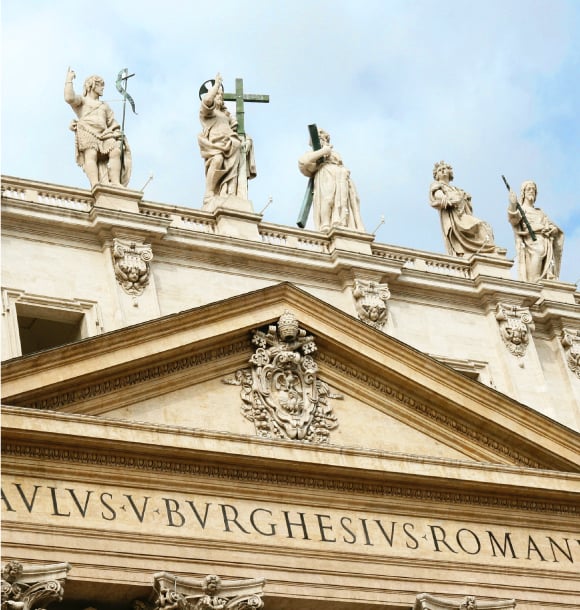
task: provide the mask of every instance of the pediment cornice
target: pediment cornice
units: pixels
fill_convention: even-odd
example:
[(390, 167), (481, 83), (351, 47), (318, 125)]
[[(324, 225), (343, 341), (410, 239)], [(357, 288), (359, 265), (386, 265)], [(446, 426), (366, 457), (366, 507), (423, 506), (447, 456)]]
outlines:
[(579, 435), (494, 390), (467, 378), (430, 357), (368, 326), (288, 283), (275, 286), (141, 324), (60, 348), (6, 362), (3, 366), (4, 402), (12, 405), (93, 414), (107, 412), (108, 401), (117, 406), (144, 393), (150, 396), (187, 383), (227, 375), (246, 363), (251, 352), (250, 332), (273, 322), (286, 309), (291, 310), (309, 332), (316, 336), (321, 373), (339, 391), (348, 388), (370, 405), (459, 450), (465, 455), (479, 461), (575, 471), (580, 470)]

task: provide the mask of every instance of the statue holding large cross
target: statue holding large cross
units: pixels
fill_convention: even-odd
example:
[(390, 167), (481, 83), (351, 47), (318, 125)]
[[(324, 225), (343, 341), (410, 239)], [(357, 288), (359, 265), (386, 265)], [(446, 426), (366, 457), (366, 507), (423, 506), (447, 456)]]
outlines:
[[(270, 98), (266, 95), (243, 94), (243, 79), (236, 79), (236, 93), (224, 93), (222, 76), (218, 73), (214, 81), (208, 81), (200, 88), (200, 120), (202, 127), (202, 132), (198, 137), (201, 155), (205, 162), (206, 186), (203, 209), (213, 209), (213, 201), (215, 197), (235, 197), (248, 200), (247, 180), (256, 177), (256, 171), (252, 140), (245, 134), (244, 117), (244, 102), (268, 102)], [(225, 101), (236, 101), (236, 116), (232, 115), (225, 105)]]
[(316, 230), (323, 232), (328, 232), (334, 228), (343, 228), (362, 232), (366, 232), (360, 213), (360, 200), (348, 169), (344, 165), (341, 157), (334, 150), (327, 132), (313, 124), (309, 126), (312, 150), (307, 152), (299, 158), (298, 164), (301, 173), (310, 178), (305, 198), (297, 225), (304, 229), (312, 205), (314, 210), (313, 216)]

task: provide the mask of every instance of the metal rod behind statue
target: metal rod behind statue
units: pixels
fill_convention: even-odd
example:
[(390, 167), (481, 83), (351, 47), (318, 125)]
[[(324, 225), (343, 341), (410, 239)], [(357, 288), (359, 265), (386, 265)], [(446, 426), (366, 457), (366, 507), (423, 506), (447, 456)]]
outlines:
[[(307, 188), (297, 222), (297, 226), (301, 228), (305, 228), (313, 201), (314, 183), (314, 178), (310, 177), (308, 183)], [(312, 145), (314, 151), (321, 149), (321, 145), (317, 125), (315, 124), (309, 124), (308, 128)], [(316, 162), (318, 164), (322, 163), (323, 159), (319, 158)]]
[(122, 177), (124, 165), (125, 143), (125, 128), (126, 106), (127, 99), (128, 100), (135, 115), (136, 113), (134, 99), (127, 93), (127, 80), (136, 74), (128, 74), (128, 69), (124, 67), (118, 74), (116, 84), (116, 88), (123, 97), (123, 107), (121, 131), (121, 150), (120, 161), (121, 165), (120, 172), (120, 182), (122, 182)]

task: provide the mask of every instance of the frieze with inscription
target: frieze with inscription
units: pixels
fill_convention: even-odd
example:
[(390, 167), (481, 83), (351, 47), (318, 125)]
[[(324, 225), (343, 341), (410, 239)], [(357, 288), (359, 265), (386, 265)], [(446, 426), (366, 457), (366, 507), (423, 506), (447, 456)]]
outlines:
[(3, 475), (1, 496), (4, 523), (14, 521), (104, 529), (112, 536), (116, 532), (130, 532), (153, 536), (168, 535), (235, 543), (248, 542), (278, 545), (292, 538), (293, 544), (305, 549), (333, 548), (339, 551), (368, 553), (384, 556), (418, 557), (433, 560), (475, 561), (479, 563), (509, 565), (524, 567), (549, 562), (553, 569), (559, 567), (576, 570), (580, 561), (580, 539), (572, 533), (456, 521), (407, 515), (315, 508), (294, 504), (236, 498), (231, 500), (198, 494), (192, 495), (146, 491), (111, 487), (83, 486), (67, 483), (45, 485), (32, 479), (15, 479)]

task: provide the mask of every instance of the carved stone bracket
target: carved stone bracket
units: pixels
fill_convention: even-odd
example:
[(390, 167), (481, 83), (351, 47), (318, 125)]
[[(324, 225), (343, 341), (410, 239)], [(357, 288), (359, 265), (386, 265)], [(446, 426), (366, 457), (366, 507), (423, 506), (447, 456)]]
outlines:
[(567, 364), (572, 372), (580, 379), (580, 330), (563, 329), (563, 334), (561, 340), (562, 345), (565, 351)]
[(251, 368), (236, 370), (235, 379), (225, 379), (224, 382), (241, 385), (242, 414), (255, 424), (257, 434), (263, 437), (306, 441), (319, 444), (328, 442), (330, 431), (338, 426), (337, 419), (328, 403), (330, 398), (343, 398), (339, 395), (332, 394), (326, 384), (317, 378), (318, 367), (313, 357), (317, 349), (313, 337), (299, 327), (299, 322), (292, 313), (285, 311), (275, 325), (270, 326), (266, 332), (254, 330), (252, 342), (257, 346), (250, 360)]
[(150, 245), (139, 245), (135, 242), (114, 238), (112, 251), (115, 274), (117, 281), (126, 293), (132, 296), (140, 296), (149, 282), (150, 272), (150, 262), (153, 258), (152, 250)]
[(353, 290), (353, 296), (355, 300), (356, 309), (360, 320), (372, 327), (382, 329), (387, 319), (387, 301), (390, 297), (390, 292), (387, 284), (379, 284), (373, 281), (355, 279)]
[(496, 309), (496, 319), (498, 320), (500, 333), (505, 345), (514, 356), (519, 357), (523, 357), (528, 346), (531, 333), (535, 327), (529, 308), (499, 303)]
[(261, 578), (226, 581), (222, 581), (218, 575), (209, 575), (200, 581), (181, 578), (165, 572), (154, 574), (154, 582), (151, 600), (153, 610), (260, 610), (264, 604), (262, 599), (265, 580)]
[(507, 610), (516, 608), (516, 603), (514, 599), (501, 599), (490, 601), (478, 601), (475, 596), (469, 595), (461, 600), (454, 600), (441, 598), (428, 594), (424, 593), (417, 596), (413, 610)]
[(20, 562), (12, 561), (5, 564), (2, 571), (1, 592), (1, 610), (42, 610), (51, 603), (62, 601), (64, 593), (64, 582), (71, 567), (68, 563), (62, 563), (39, 566), (24, 567)]

